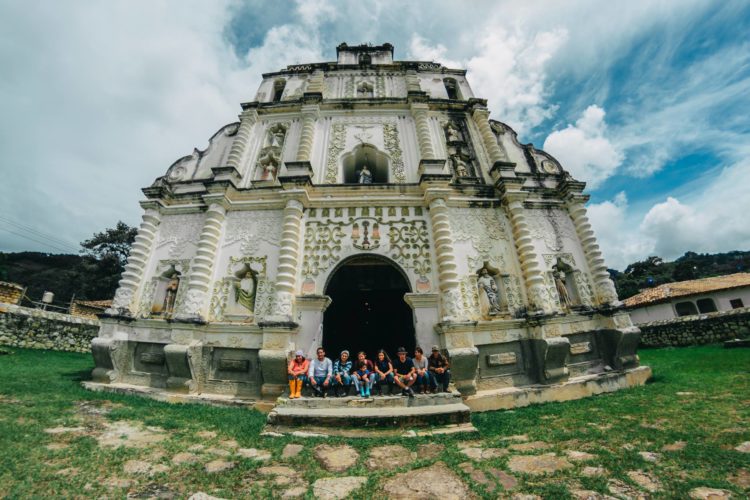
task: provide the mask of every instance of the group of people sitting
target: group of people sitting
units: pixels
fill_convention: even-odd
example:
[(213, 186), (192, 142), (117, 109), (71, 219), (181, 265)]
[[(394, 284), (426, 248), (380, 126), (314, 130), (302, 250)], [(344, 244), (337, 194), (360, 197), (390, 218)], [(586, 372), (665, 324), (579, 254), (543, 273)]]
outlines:
[(298, 350), (288, 366), (290, 398), (300, 398), (303, 385), (308, 384), (312, 389), (314, 396), (326, 397), (330, 388), (336, 397), (348, 396), (352, 385), (361, 397), (370, 397), (374, 390), (377, 395), (382, 395), (384, 386), (389, 386), (390, 395), (394, 393), (394, 387), (401, 388), (401, 396), (415, 397), (414, 386), (421, 394), (440, 391), (447, 392), (450, 381), (450, 367), (447, 358), (441, 354), (438, 346), (433, 346), (430, 357), (425, 357), (421, 347), (416, 347), (413, 359), (408, 357), (406, 349), (401, 346), (397, 351), (397, 358), (392, 361), (383, 349), (379, 350), (375, 361), (368, 360), (365, 352), (358, 352), (357, 359), (353, 364), (348, 350), (342, 351), (338, 359), (333, 362), (325, 356), (325, 350), (321, 347), (317, 348), (315, 359), (309, 360), (305, 358), (303, 351)]

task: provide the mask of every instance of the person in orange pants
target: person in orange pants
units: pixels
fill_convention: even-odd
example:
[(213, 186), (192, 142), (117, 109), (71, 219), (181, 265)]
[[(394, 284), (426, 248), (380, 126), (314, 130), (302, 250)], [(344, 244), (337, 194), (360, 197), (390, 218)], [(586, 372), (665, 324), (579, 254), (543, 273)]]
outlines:
[(296, 350), (294, 359), (291, 360), (288, 366), (288, 374), (290, 395), (289, 398), (292, 399), (301, 397), (301, 393), (302, 387), (307, 378), (307, 373), (309, 369), (309, 361), (305, 358), (302, 350)]

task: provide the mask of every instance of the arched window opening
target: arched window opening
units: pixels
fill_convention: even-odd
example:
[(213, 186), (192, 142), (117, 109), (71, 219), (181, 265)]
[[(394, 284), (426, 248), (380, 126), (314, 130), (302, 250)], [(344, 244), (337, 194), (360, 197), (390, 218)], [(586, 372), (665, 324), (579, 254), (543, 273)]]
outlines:
[(286, 85), (286, 80), (282, 79), (279, 79), (274, 82), (273, 97), (273, 102), (280, 102)]
[(366, 82), (361, 82), (357, 87), (357, 98), (374, 98), (374, 90), (372, 85)]
[(713, 299), (709, 298), (704, 298), (696, 301), (698, 309), (700, 313), (708, 313), (717, 312), (717, 308)]
[(363, 144), (358, 146), (351, 152), (344, 156), (343, 161), (344, 184), (361, 184), (384, 183), (388, 182), (389, 161), (387, 155), (378, 151), (375, 147), (368, 144)]
[(445, 78), (443, 81), (447, 93), (448, 99), (455, 100), (459, 100), (461, 99), (459, 91), (458, 85), (455, 79), (451, 78)]
[(696, 307), (692, 302), (686, 301), (687, 302), (682, 302), (675, 304), (675, 308), (677, 315), (681, 317), (684, 316), (695, 315), (699, 313)]

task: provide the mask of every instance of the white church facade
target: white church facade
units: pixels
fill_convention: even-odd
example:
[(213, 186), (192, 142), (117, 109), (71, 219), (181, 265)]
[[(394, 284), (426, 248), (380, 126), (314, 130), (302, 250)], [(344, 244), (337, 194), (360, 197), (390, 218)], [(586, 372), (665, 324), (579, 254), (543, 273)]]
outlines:
[(95, 384), (125, 385), (178, 393), (232, 396), (248, 399), (273, 399), (286, 387), (286, 366), (290, 353), (300, 348), (308, 354), (321, 344), (333, 359), (342, 350), (374, 352), (437, 345), (450, 358), (455, 388), (467, 397), (484, 393), (491, 409), (491, 394), (513, 388), (562, 384), (577, 377), (620, 377), (625, 385), (644, 381), (636, 352), (640, 334), (619, 302), (586, 214), (584, 184), (573, 179), (554, 158), (530, 145), (520, 144), (512, 128), (490, 119), (485, 100), (474, 96), (463, 71), (431, 62), (394, 61), (392, 45), (337, 46), (337, 61), (292, 66), (264, 76), (253, 102), (243, 103), (239, 122), (224, 126), (210, 138), (208, 147), (178, 160), (145, 191), (143, 220), (113, 304), (103, 317), (100, 333), (93, 343)]

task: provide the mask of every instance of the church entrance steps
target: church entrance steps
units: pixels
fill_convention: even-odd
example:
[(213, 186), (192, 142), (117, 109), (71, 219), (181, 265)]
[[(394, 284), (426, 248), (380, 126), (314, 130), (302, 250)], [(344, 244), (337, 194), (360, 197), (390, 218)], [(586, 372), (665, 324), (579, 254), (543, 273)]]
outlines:
[(277, 406), (268, 414), (267, 421), (269, 425), (340, 427), (412, 427), (466, 423), (470, 421), (470, 409), (462, 403), (452, 403), (435, 405), (391, 407), (386, 406), (354, 407), (327, 407), (312, 408), (289, 406)]
[(395, 395), (376, 396), (368, 398), (363, 398), (356, 396), (319, 398), (307, 397), (292, 399), (285, 397), (279, 398), (278, 404), (284, 407), (309, 408), (396, 408), (440, 405), (462, 403), (460, 392), (454, 391), (453, 392), (424, 395), (419, 394), (412, 398)]
[(266, 425), (261, 435), (265, 437), (276, 437), (289, 436), (301, 438), (326, 438), (332, 436), (348, 438), (365, 438), (370, 439), (399, 437), (406, 438), (413, 438), (460, 434), (468, 439), (479, 432), (471, 423), (462, 423), (441, 426), (406, 428), (398, 427), (341, 427), (305, 426)]
[(470, 408), (463, 403), (460, 393), (455, 391), (447, 393), (427, 394), (410, 397), (392, 395), (363, 398), (354, 396), (318, 398), (307, 397), (292, 399), (282, 397), (277, 400), (277, 406), (268, 414), (267, 421), (269, 425), (339, 427), (394, 427), (402, 429), (408, 427), (424, 427), (438, 425), (461, 424), (470, 422)]

